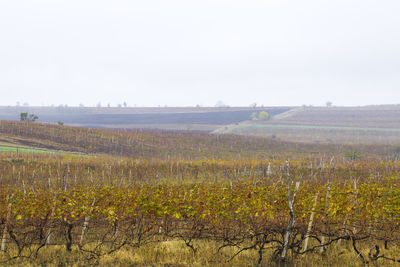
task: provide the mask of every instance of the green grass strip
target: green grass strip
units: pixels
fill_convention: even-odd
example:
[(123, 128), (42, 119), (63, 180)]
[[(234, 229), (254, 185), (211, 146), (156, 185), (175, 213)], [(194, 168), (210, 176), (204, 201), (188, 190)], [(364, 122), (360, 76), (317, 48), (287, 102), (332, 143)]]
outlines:
[(64, 152), (53, 151), (49, 150), (40, 149), (30, 148), (17, 147), (9, 146), (0, 146), (0, 152), (10, 152), (29, 153), (38, 153), (57, 154), (64, 154)]

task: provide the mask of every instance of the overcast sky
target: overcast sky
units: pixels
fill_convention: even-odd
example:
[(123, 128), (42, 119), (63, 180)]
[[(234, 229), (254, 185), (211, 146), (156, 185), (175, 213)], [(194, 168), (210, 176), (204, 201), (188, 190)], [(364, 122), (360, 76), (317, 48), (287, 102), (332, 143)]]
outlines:
[(34, 105), (67, 104), (71, 106), (81, 104), (94, 106), (98, 103), (115, 105), (125, 101), (131, 106), (190, 106), (195, 105), (214, 106), (218, 99), (231, 106), (247, 106), (253, 102), (270, 106), (283, 105), (324, 105), (328, 100), (337, 105), (400, 104), (400, 0), (241, 0), (126, 0), (66, 0), (0, 0), (0, 105), (15, 105), (17, 101)]

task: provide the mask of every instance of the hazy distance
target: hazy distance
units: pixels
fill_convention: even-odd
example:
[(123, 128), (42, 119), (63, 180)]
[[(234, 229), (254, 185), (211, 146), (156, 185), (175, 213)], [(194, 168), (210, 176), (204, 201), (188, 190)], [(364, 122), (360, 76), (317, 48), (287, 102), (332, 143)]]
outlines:
[(100, 1), (0, 0), (0, 105), (15, 105), (17, 101), (21, 104), (40, 105), (60, 104), (94, 106), (100, 102), (104, 106), (126, 102), (130, 106), (196, 106), (214, 106), (219, 99), (231, 106), (247, 106), (254, 102), (268, 106), (291, 105), (323, 105), (330, 100), (336, 105), (400, 104), (400, 30), (399, 1), (341, 0), (330, 1), (316, 0), (291, 1), (287, 0), (248, 0), (244, 1), (226, 0), (180, 1), (176, 0), (118, 1)]

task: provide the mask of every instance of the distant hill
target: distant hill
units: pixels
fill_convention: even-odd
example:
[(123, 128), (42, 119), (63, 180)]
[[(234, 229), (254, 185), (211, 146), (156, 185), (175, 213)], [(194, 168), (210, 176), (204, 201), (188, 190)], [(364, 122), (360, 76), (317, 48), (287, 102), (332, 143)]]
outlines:
[(315, 142), (320, 143), (377, 143), (396, 144), (400, 143), (400, 105), (389, 105), (387, 106), (345, 107), (298, 107), (276, 115), (267, 121), (248, 121), (233, 125), (222, 127), (214, 132), (219, 133), (224, 133), (248, 135), (271, 137), (287, 141)]
[(65, 125), (95, 128), (139, 128), (158, 129), (179, 130), (212, 131), (224, 125), (233, 124), (248, 120), (252, 112), (264, 110), (273, 115), (276, 115), (288, 111), (291, 107), (269, 107), (261, 108), (239, 107), (173, 107), (151, 108), (104, 108), (82, 107), (0, 107), (0, 120), (19, 120), (19, 113), (24, 112), (33, 113), (39, 117), (38, 122), (55, 123), (62, 121)]
[[(24, 112), (33, 113), (39, 116), (39, 123), (56, 123), (61, 120), (65, 125), (89, 128), (106, 129), (145, 129), (177, 131), (211, 132), (221, 134), (234, 134), (266, 137), (277, 140), (293, 142), (343, 144), (400, 144), (400, 105), (386, 105), (384, 106), (346, 107), (261, 107), (254, 108), (248, 107), (168, 107), (146, 108), (110, 108), (68, 107), (0, 107), (0, 120), (19, 120), (19, 113)], [(268, 111), (270, 119), (266, 121), (250, 121), (251, 113), (258, 113), (262, 111)]]
[(272, 120), (268, 121), (268, 124), (280, 124), (303, 125), (335, 126), (383, 128), (400, 128), (400, 105), (394, 105), (392, 106), (377, 106), (355, 107), (305, 107), (293, 109), (296, 112), (287, 112), (287, 116), (283, 113), (277, 116)]

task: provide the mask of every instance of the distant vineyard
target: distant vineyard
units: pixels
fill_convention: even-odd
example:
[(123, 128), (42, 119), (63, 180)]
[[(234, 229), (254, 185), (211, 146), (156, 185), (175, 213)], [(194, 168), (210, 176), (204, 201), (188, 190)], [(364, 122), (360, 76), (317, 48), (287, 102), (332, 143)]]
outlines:
[(394, 105), (392, 106), (350, 107), (308, 107), (296, 108), (284, 113), (279, 114), (268, 121), (255, 121), (244, 123), (230, 125), (229, 127), (221, 127), (215, 132), (257, 136), (273, 137), (279, 140), (312, 143), (345, 144), (383, 144), (400, 144), (400, 106)]
[(256, 154), (281, 145), (281, 144), (263, 139), (259, 139), (233, 136), (222, 136), (198, 133), (146, 130), (109, 130), (89, 129), (74, 127), (63, 127), (47, 124), (26, 123), (3, 121), (0, 124), (0, 133), (14, 137), (23, 138), (15, 140), (22, 144), (40, 146), (55, 149), (59, 148), (68, 151), (74, 151), (88, 153), (105, 153), (109, 154), (136, 157), (173, 157), (190, 158), (202, 156), (209, 156), (220, 157), (236, 155), (237, 157), (243, 150), (244, 156), (250, 152)]
[(399, 128), (400, 122), (400, 106), (396, 105), (391, 106), (382, 106), (360, 107), (331, 107), (327, 108), (315, 107), (307, 107), (299, 108), (294, 112), (277, 120), (271, 121), (268, 123), (275, 124), (302, 125), (327, 126), (341, 126), (366, 128), (370, 127), (375, 128)]
[(305, 144), (292, 142), (284, 142), (266, 138), (231, 135), (223, 135), (189, 132), (151, 130), (115, 130), (91, 129), (35, 123), (7, 121), (0, 121), (0, 142), (12, 143), (18, 145), (86, 153), (98, 153), (139, 158), (160, 158), (164, 159), (173, 158), (190, 160), (195, 159), (269, 158), (282, 157), (291, 157), (302, 158), (306, 157), (335, 156), (341, 157), (344, 152), (356, 150), (365, 157), (388, 156), (395, 157), (399, 154), (400, 148), (392, 146), (363, 145), (365, 146)]

